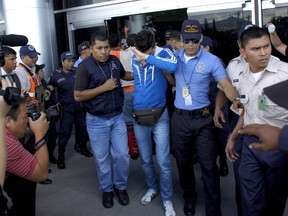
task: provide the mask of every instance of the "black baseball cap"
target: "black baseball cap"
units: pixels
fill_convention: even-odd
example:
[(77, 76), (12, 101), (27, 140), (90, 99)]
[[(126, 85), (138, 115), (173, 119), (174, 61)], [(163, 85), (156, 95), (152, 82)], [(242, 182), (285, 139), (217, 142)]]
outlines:
[(264, 93), (275, 103), (284, 108), (288, 109), (288, 99), (287, 95), (288, 89), (288, 80), (286, 80), (273, 85), (267, 87), (263, 89)]
[(35, 73), (36, 73), (40, 72), (38, 71), (44, 68), (45, 66), (45, 64), (39, 64), (41, 65), (36, 64)]

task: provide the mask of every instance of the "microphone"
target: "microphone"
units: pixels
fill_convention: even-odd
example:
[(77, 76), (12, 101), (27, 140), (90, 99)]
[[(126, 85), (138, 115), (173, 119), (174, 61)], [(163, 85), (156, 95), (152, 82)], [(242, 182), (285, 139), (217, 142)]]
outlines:
[(8, 35), (1, 35), (0, 38), (0, 43), (1, 41), (2, 45), (15, 46), (23, 46), (27, 44), (28, 43), (28, 39), (27, 37), (23, 35), (10, 34)]

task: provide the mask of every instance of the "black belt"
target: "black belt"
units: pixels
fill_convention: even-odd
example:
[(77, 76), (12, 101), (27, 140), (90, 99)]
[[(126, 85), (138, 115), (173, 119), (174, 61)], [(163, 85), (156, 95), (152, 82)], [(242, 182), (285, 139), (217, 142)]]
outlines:
[(203, 117), (208, 117), (211, 113), (209, 108), (207, 107), (202, 108), (200, 109), (190, 110), (186, 110), (180, 109), (175, 107), (174, 110), (174, 111), (180, 115), (184, 115), (192, 117), (200, 116), (199, 115)]

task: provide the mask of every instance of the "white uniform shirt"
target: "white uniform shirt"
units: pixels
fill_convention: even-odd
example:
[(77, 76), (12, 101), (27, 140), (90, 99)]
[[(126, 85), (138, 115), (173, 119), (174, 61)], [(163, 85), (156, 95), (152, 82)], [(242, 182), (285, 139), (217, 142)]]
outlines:
[[(281, 107), (276, 104), (272, 101), (265, 95), (264, 96), (263, 88), (277, 83), (288, 79), (288, 64), (272, 56), (266, 68), (257, 81), (255, 79), (250, 71), (248, 63), (242, 70), (238, 70), (240, 71), (227, 70), (230, 79), (234, 87), (235, 87), (244, 106), (245, 111), (244, 116), (244, 125), (255, 123), (260, 124), (268, 124), (279, 127), (282, 127), (286, 124), (288, 124), (288, 110)], [(266, 100), (265, 105), (265, 110), (259, 108), (259, 100), (264, 100), (262, 99)]]

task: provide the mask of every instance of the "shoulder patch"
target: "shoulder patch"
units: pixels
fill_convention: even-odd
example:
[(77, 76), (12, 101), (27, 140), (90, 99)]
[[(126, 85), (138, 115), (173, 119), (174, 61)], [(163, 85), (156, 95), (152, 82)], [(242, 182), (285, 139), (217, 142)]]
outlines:
[(57, 82), (58, 83), (59, 83), (65, 80), (64, 76), (63, 78), (58, 79)]

